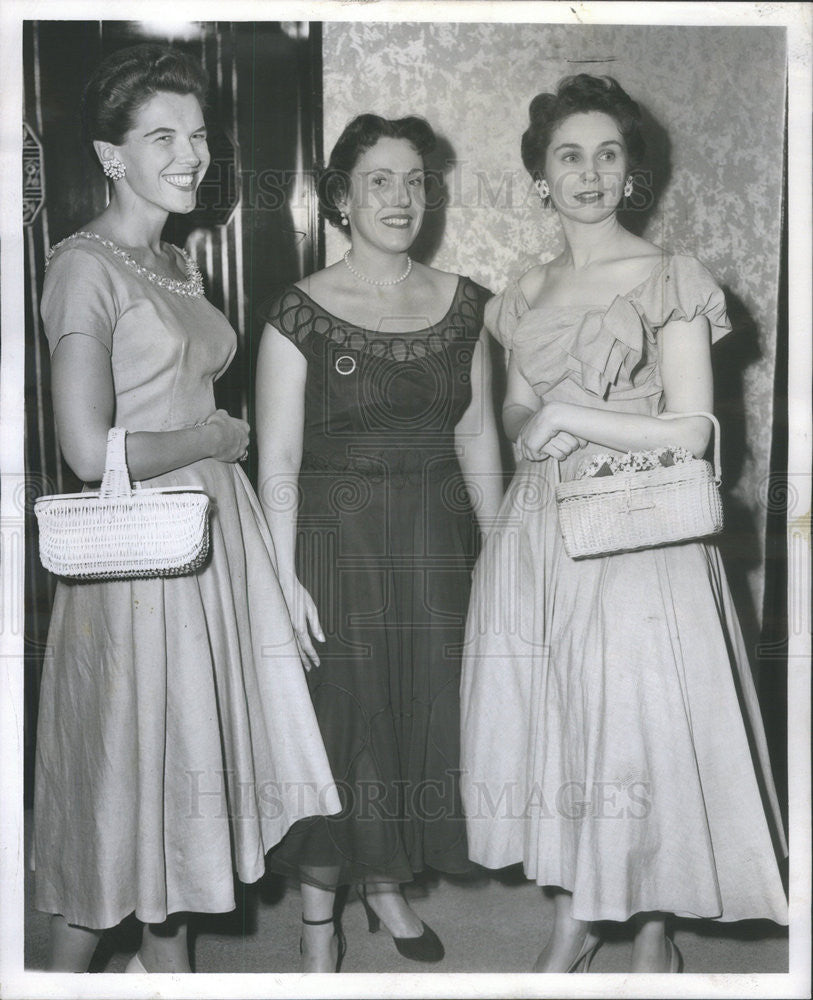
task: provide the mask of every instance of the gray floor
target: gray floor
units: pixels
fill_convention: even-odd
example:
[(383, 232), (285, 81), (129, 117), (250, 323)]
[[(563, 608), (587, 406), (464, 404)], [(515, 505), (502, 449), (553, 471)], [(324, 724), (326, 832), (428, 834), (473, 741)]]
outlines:
[[(343, 972), (374, 973), (459, 972), (528, 973), (548, 932), (553, 910), (539, 889), (526, 881), (518, 868), (463, 881), (444, 878), (425, 878), (407, 890), (415, 910), (442, 937), (447, 956), (439, 965), (420, 965), (400, 956), (386, 931), (370, 935), (360, 901), (350, 895), (342, 917), (348, 945)], [(235, 913), (196, 919), (193, 950), (197, 973), (299, 972), (298, 938), (301, 909), (298, 888), (272, 876), (253, 886), (241, 887)], [(684, 957), (686, 972), (733, 973), (788, 972), (787, 930), (759, 920), (726, 925), (708, 921), (677, 920), (673, 936)], [(138, 945), (139, 925), (131, 919), (104, 935), (91, 971), (121, 972)], [(624, 925), (602, 925), (608, 937), (593, 963), (591, 972), (620, 973), (628, 970), (631, 946), (629, 928)], [(25, 920), (25, 966), (32, 971), (44, 968), (47, 945), (48, 917), (27, 906)], [(31, 872), (27, 874), (27, 898), (30, 902)]]

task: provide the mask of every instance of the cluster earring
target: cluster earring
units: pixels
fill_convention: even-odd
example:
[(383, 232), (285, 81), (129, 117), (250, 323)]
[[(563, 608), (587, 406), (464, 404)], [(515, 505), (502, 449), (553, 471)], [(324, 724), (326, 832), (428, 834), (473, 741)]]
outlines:
[(349, 223), (348, 217), (346, 213), (342, 211), (340, 214), (340, 219), (342, 227), (348, 227)]
[(630, 198), (633, 192), (634, 184), (632, 176), (629, 176), (626, 181), (624, 186), (623, 193), (625, 198)]
[(550, 198), (550, 189), (547, 182), (543, 177), (536, 182), (537, 190), (543, 205), (547, 205)]
[(102, 161), (102, 168), (105, 176), (114, 181), (123, 179), (126, 172), (126, 166), (116, 157)]

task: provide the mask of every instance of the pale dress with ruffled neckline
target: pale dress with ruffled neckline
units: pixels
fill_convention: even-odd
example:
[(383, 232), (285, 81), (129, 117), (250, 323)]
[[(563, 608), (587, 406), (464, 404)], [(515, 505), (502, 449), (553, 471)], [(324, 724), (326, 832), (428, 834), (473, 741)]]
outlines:
[[(582, 920), (625, 920), (635, 912), (655, 910), (728, 921), (759, 917), (787, 923), (787, 906), (776, 860), (786, 849), (757, 699), (740, 630), (719, 553), (713, 544), (695, 542), (600, 558), (571, 560), (564, 551), (553, 494), (554, 463), (521, 461), (475, 571), (467, 628), (461, 694), (462, 718), (461, 779), (471, 858), (492, 869), (523, 862), (528, 878), (573, 892), (573, 916)], [(664, 406), (657, 346), (658, 333), (667, 322), (707, 317), (713, 341), (729, 332), (723, 293), (706, 269), (693, 257), (666, 254), (643, 282), (608, 305), (530, 309), (516, 281), (487, 305), (486, 325), (512, 354), (521, 373), (542, 399), (655, 416)], [(590, 444), (561, 463), (562, 480), (573, 479), (582, 460), (606, 448)]]

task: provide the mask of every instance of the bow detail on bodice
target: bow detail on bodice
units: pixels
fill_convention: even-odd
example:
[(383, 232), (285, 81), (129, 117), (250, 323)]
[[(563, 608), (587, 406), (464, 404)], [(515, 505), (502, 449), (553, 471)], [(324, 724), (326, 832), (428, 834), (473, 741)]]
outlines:
[(608, 307), (588, 304), (530, 307), (517, 281), (511, 281), (504, 292), (487, 303), (484, 323), (507, 349), (511, 350), (518, 369), (539, 396), (544, 396), (554, 387), (568, 379), (594, 400), (613, 398), (633, 399), (656, 391), (659, 384), (657, 337), (663, 326), (672, 321), (691, 321), (701, 314), (709, 321), (712, 343), (730, 331), (723, 292), (698, 259), (683, 255), (673, 255), (657, 266), (645, 280), (628, 293), (616, 296)]
[(642, 319), (632, 303), (622, 296), (617, 296), (608, 309), (596, 309), (583, 312), (570, 308), (554, 309), (549, 312), (543, 329), (538, 312), (528, 311), (520, 319), (514, 332), (513, 345), (517, 362), (524, 376), (541, 396), (566, 377), (574, 378), (584, 390), (604, 399), (611, 388), (618, 390), (632, 388), (636, 383), (636, 378), (647, 374), (642, 364), (645, 359), (647, 343), (654, 344), (654, 340), (647, 337)]

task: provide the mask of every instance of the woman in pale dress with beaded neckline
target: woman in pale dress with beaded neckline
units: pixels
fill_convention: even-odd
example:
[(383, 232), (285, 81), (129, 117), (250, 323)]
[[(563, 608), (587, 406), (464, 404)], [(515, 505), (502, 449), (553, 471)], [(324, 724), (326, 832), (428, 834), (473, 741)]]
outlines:
[(41, 307), (50, 348), (53, 398), (60, 445), (68, 465), (87, 483), (102, 478), (109, 427), (124, 427), (129, 474), (146, 486), (184, 485), (203, 490), (213, 499), (208, 560), (198, 572), (183, 577), (58, 584), (41, 687), (35, 786), (35, 905), (52, 914), (50, 970), (83, 972), (89, 963), (101, 932), (133, 912), (145, 925), (142, 943), (127, 972), (190, 972), (186, 930), (188, 912), (224, 912), (234, 908), (234, 870), (244, 883), (262, 877), (265, 854), (298, 818), (337, 811), (338, 800), (305, 683), (303, 667), (277, 577), (274, 548), (257, 501), (238, 463), (246, 455), (248, 424), (215, 408), (213, 385), (235, 355), (236, 337), (224, 316), (204, 299), (201, 275), (188, 254), (160, 240), (169, 212), (189, 213), (209, 160), (202, 109), (208, 82), (192, 58), (164, 46), (144, 45), (114, 53), (97, 68), (85, 91), (84, 127), (111, 185), (109, 207), (51, 253)]

